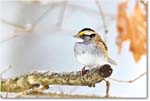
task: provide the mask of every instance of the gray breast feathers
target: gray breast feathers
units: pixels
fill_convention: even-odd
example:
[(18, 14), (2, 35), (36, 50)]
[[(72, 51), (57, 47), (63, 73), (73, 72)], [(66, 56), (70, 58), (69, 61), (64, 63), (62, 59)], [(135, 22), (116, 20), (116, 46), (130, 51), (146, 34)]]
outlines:
[(74, 49), (75, 55), (85, 54), (86, 53), (94, 55), (99, 55), (103, 52), (97, 48), (96, 45), (97, 44), (91, 43), (77, 42), (75, 45)]

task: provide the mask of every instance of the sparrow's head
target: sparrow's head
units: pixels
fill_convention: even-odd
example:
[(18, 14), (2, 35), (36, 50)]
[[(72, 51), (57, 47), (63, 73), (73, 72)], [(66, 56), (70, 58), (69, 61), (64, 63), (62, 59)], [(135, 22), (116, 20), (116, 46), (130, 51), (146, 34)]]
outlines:
[(83, 41), (88, 41), (94, 39), (95, 39), (95, 38), (97, 34), (93, 29), (89, 28), (85, 28), (83, 29), (76, 34), (78, 35), (74, 35), (75, 38), (85, 40)]

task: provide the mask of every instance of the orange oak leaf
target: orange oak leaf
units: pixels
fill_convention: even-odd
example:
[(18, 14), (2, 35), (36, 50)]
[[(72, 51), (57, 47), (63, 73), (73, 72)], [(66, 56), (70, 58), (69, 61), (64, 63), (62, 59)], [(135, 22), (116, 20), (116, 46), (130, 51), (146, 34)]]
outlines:
[(145, 5), (139, 4), (141, 3), (136, 2), (135, 6), (133, 10), (130, 14), (127, 12), (128, 2), (126, 1), (127, 2), (123, 2), (119, 3), (118, 8), (117, 22), (117, 26), (118, 34), (116, 42), (119, 49), (119, 54), (121, 51), (122, 45), (124, 41), (129, 40), (130, 42), (130, 51), (131, 51), (136, 62), (137, 62), (141, 59), (142, 55), (146, 54), (146, 9)]

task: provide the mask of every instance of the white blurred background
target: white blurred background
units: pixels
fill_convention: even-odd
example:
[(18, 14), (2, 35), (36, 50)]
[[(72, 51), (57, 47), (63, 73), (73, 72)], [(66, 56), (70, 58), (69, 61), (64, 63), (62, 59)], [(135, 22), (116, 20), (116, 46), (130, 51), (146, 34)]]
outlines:
[[(103, 38), (105, 37), (104, 32), (102, 21), (98, 8), (94, 0), (71, 0), (65, 1), (61, 0), (51, 1), (46, 0), (45, 2), (39, 3), (32, 3), (25, 0), (21, 2), (13, 0), (11, 1), (0, 0), (0, 20), (1, 18), (0, 27), (0, 72), (6, 68), (11, 65), (13, 67), (5, 73), (3, 75), (4, 78), (13, 77), (35, 70), (48, 70), (56, 72), (68, 72), (72, 71), (81, 70), (83, 66), (76, 61), (74, 55), (73, 51), (76, 40), (72, 36), (83, 28), (88, 27), (95, 29)], [(119, 0), (99, 0), (104, 13), (108, 31), (107, 39), (107, 43), (109, 50), (109, 55), (117, 61), (118, 65), (113, 67), (113, 72), (111, 77), (116, 78), (122, 80), (130, 80), (136, 77), (145, 72), (147, 67), (146, 62), (146, 56), (143, 56), (141, 60), (137, 64), (132, 55), (132, 54), (129, 50), (129, 43), (128, 41), (123, 44), (122, 52), (119, 56), (118, 49), (116, 45), (116, 37), (118, 33), (116, 27), (116, 23), (117, 7)], [(126, 83), (121, 83), (115, 82), (110, 80), (111, 85), (110, 90), (110, 96), (127, 97), (146, 97), (147, 93), (147, 86), (146, 75), (135, 82), (130, 84)], [(84, 87), (66, 86), (50, 86), (50, 91), (56, 92), (60, 92), (62, 91), (66, 93), (77, 94), (85, 94), (98, 95), (102, 96), (105, 95), (105, 82), (100, 82), (102, 83), (97, 84), (95, 88)], [(19, 26), (25, 26), (31, 28), (33, 23), (33, 30), (28, 32), (22, 31), (13, 31), (17, 29), (7, 23), (16, 24)], [(134, 7), (135, 0), (130, 0), (129, 11)]]

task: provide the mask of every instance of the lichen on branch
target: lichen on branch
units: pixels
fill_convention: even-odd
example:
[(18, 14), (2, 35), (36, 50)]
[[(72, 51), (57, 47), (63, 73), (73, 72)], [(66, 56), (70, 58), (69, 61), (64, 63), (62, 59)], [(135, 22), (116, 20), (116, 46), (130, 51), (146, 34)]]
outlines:
[(66, 73), (58, 73), (46, 71), (46, 72), (35, 71), (28, 73), (25, 74), (14, 78), (8, 79), (2, 79), (0, 85), (2, 93), (3, 92), (19, 92), (27, 90), (31, 88), (36, 85), (41, 85), (45, 86), (52, 85), (67, 85), (82, 86), (95, 87), (95, 84), (100, 82), (111, 75), (112, 71), (112, 70), (110, 66), (111, 65), (105, 64), (104, 65), (96, 67), (91, 70), (86, 70), (86, 72), (85, 74), (81, 76), (80, 73), (82, 71), (78, 71)]

